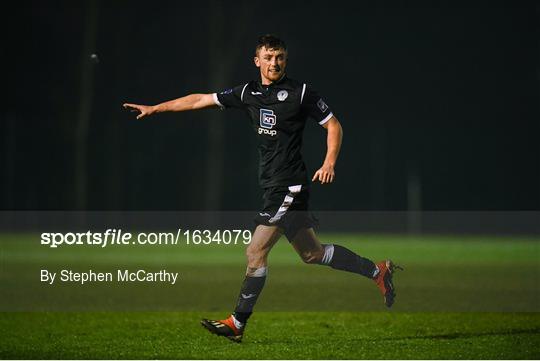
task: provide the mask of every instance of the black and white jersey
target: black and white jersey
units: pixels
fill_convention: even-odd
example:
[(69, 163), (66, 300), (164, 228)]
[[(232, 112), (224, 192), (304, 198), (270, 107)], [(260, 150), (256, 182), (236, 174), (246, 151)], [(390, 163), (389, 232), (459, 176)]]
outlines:
[(278, 81), (268, 86), (262, 85), (260, 81), (252, 81), (213, 95), (215, 103), (222, 108), (238, 108), (246, 111), (259, 140), (259, 183), (262, 188), (303, 184), (308, 182), (306, 167), (301, 156), (302, 136), (306, 121), (309, 117), (323, 126), (333, 115), (329, 107), (320, 96), (307, 85), (284, 76)]

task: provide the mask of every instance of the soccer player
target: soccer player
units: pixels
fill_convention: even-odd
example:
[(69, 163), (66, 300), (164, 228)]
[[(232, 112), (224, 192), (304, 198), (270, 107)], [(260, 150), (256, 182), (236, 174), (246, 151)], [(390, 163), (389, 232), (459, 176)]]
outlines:
[(123, 107), (139, 113), (137, 119), (163, 112), (178, 112), (213, 107), (243, 109), (249, 117), (259, 142), (259, 182), (264, 192), (264, 205), (254, 220), (257, 225), (247, 250), (247, 269), (234, 312), (228, 318), (221, 320), (202, 319), (201, 324), (211, 332), (237, 342), (241, 341), (246, 325), (265, 283), (268, 268), (267, 261), (268, 254), (283, 233), (304, 262), (329, 266), (336, 269), (355, 273), (374, 281), (382, 294), (387, 308), (394, 303), (395, 293), (392, 281), (393, 272), (397, 267), (389, 259), (376, 263), (336, 244), (321, 244), (314, 233), (313, 226), (317, 224), (308, 210), (310, 188), (305, 165), (301, 156), (302, 136), (304, 127), (309, 117), (327, 130), (327, 151), (323, 165), (315, 172), (311, 180), (325, 184), (333, 183), (335, 176), (334, 170), (342, 140), (342, 127), (324, 100), (308, 84), (288, 78), (285, 72), (287, 63), (287, 50), (285, 42), (271, 34), (259, 37), (255, 52), (254, 62), (260, 71), (260, 81), (251, 81), (219, 93), (207, 94), (193, 94), (152, 106), (126, 103)]

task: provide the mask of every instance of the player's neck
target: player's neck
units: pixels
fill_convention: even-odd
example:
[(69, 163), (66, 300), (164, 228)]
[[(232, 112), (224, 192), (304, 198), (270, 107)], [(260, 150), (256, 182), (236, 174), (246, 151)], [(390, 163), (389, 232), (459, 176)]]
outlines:
[(286, 74), (284, 73), (279, 79), (275, 81), (271, 81), (271, 80), (262, 76), (261, 77), (261, 84), (264, 86), (268, 86), (272, 84), (280, 82), (285, 76)]

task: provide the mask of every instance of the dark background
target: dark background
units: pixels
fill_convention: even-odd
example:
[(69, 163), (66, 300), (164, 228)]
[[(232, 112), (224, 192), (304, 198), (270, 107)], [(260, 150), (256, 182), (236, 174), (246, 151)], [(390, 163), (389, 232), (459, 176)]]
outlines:
[[(15, 9), (4, 13), (5, 102), (1, 122), (1, 209), (6, 210), (234, 210), (259, 209), (261, 192), (258, 188), (256, 137), (242, 112), (211, 110), (189, 113), (162, 114), (139, 121), (120, 107), (123, 102), (153, 104), (195, 92), (216, 92), (259, 77), (251, 59), (258, 35), (273, 32), (283, 37), (289, 46), (288, 75), (318, 88), (344, 127), (344, 141), (335, 184), (328, 186), (313, 185), (312, 207), (319, 210), (540, 210), (539, 9), (534, 1), (430, 2), (397, 6), (387, 1), (365, 2), (312, 1), (308, 2), (208, 1), (192, 2), (127, 1), (75, 2), (20, 2)], [(311, 176), (321, 164), (325, 154), (325, 130), (312, 122), (306, 128), (303, 153)], [(92, 62), (90, 54), (98, 53), (99, 63)]]

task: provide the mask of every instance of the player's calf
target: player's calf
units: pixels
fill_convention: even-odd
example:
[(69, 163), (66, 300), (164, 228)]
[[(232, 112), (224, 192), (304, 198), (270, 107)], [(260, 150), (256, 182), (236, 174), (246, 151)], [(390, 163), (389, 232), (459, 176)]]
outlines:
[(391, 307), (394, 303), (396, 295), (393, 283), (393, 274), (394, 270), (403, 268), (395, 265), (392, 261), (388, 260), (383, 261), (376, 264), (370, 260), (360, 256), (346, 248), (338, 245), (331, 245), (323, 244), (324, 252), (320, 260), (320, 264), (324, 264), (336, 269), (359, 274), (371, 279), (375, 282), (383, 296), (386, 307)]
[(336, 269), (359, 274), (371, 279), (377, 274), (377, 266), (370, 260), (360, 256), (346, 248), (339, 245), (327, 244), (323, 244), (324, 253), (321, 259), (321, 264), (327, 265), (335, 269)]

